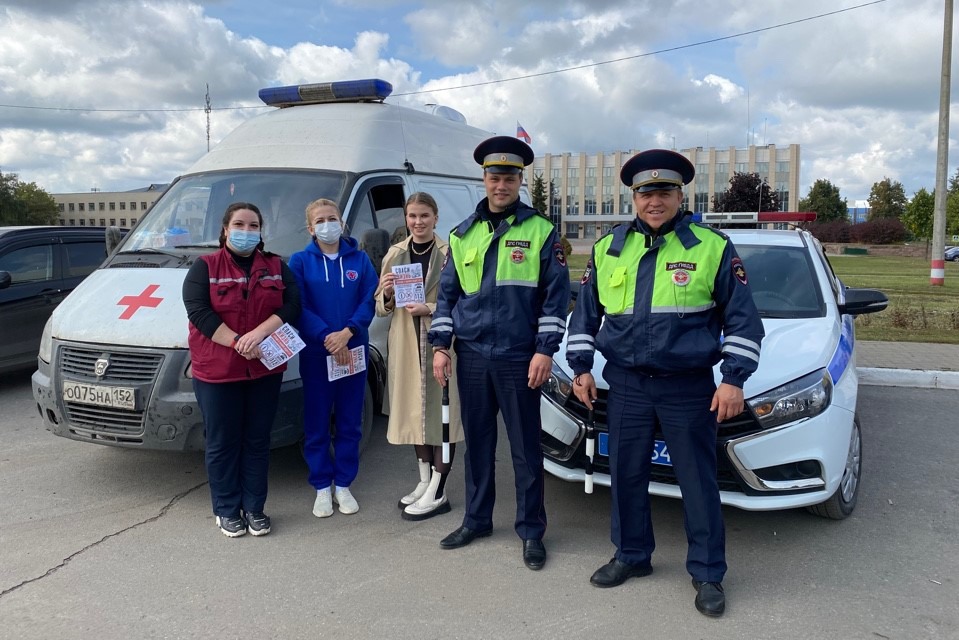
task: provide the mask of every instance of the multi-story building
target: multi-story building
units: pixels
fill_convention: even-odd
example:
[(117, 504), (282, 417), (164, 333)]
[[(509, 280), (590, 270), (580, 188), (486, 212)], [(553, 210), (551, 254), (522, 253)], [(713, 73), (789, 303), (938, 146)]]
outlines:
[[(620, 174), (623, 164), (639, 151), (631, 150), (597, 154), (569, 153), (538, 156), (527, 169), (526, 180), (531, 185), (535, 175), (541, 175), (549, 193), (549, 216), (558, 226), (558, 231), (572, 241), (578, 239), (591, 241), (608, 232), (611, 227), (634, 216), (630, 190), (620, 182)], [(698, 212), (712, 211), (713, 196), (727, 189), (731, 177), (736, 173), (757, 173), (779, 196), (783, 211), (798, 211), (799, 191), (800, 147), (797, 143), (787, 147), (767, 146), (750, 146), (746, 149), (703, 147), (680, 150), (695, 166), (697, 176), (685, 189), (687, 209)]]
[(51, 194), (58, 206), (59, 225), (64, 226), (117, 226), (131, 229), (161, 195), (168, 185), (164, 184), (152, 184), (146, 187), (129, 191), (115, 192), (94, 191), (77, 193)]

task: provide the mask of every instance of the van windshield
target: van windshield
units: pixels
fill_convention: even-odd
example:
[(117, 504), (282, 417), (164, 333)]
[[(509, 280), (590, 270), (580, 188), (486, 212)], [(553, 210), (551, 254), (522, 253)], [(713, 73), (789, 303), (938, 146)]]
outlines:
[(287, 258), (305, 246), (309, 240), (306, 229), (305, 208), (308, 203), (318, 198), (328, 198), (342, 205), (347, 176), (341, 172), (244, 170), (185, 176), (172, 185), (119, 247), (119, 251), (134, 252), (141, 250), (167, 252), (176, 249), (217, 247), (224, 212), (233, 202), (247, 202), (256, 205), (263, 215), (262, 233), (266, 249)]

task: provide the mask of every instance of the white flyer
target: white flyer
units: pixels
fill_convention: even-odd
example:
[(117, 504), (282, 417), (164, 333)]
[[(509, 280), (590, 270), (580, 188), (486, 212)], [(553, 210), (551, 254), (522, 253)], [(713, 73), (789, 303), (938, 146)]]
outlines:
[(262, 354), (260, 360), (268, 369), (272, 370), (291, 359), (294, 355), (304, 348), (305, 344), (290, 324), (285, 323), (262, 341), (259, 346)]
[(425, 304), (425, 292), (422, 265), (418, 263), (400, 265), (394, 265), (391, 269), (395, 277), (394, 282), (394, 297), (396, 306), (405, 307), (414, 304)]
[(331, 355), (327, 357), (328, 380), (332, 381), (359, 373), (366, 370), (365, 346), (361, 345), (350, 350), (350, 361), (345, 365), (340, 365), (336, 363), (335, 358)]

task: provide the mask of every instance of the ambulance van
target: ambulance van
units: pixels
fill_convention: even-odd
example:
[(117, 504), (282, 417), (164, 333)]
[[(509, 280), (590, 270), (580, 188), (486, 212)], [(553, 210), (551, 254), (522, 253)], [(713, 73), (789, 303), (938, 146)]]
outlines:
[[(407, 237), (402, 205), (413, 191), (427, 191), (436, 198), (441, 215), (437, 232), (446, 238), (453, 225), (470, 214), (484, 194), (481, 171), (471, 157), (477, 144), (492, 134), (467, 125), (461, 113), (438, 105), (419, 110), (385, 103), (393, 87), (383, 80), (363, 80), (263, 89), (259, 98), (276, 109), (246, 121), (178, 178), (99, 267), (59, 305), (44, 329), (31, 386), (46, 429), (69, 439), (122, 447), (171, 450), (198, 450), (204, 447), (203, 421), (192, 388), (187, 319), (180, 292), (186, 272), (195, 260), (217, 248), (222, 216), (230, 202), (253, 202), (263, 211), (265, 248), (286, 258), (308, 244), (305, 205), (321, 196), (338, 202), (351, 235), (371, 258), (378, 272), (389, 245)], [(388, 319), (376, 318), (372, 326), (367, 390), (364, 407), (364, 444), (385, 392)], [(273, 446), (293, 445), (302, 435), (302, 386), (295, 358), (285, 373), (280, 404), (273, 431)]]

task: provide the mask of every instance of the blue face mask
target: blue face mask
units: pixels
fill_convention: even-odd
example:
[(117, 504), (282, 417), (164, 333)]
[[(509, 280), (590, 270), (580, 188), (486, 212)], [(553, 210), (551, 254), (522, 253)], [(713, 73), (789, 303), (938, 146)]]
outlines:
[(250, 231), (235, 229), (229, 230), (229, 245), (237, 252), (243, 254), (250, 253), (260, 243), (261, 237), (260, 233), (256, 231)]

